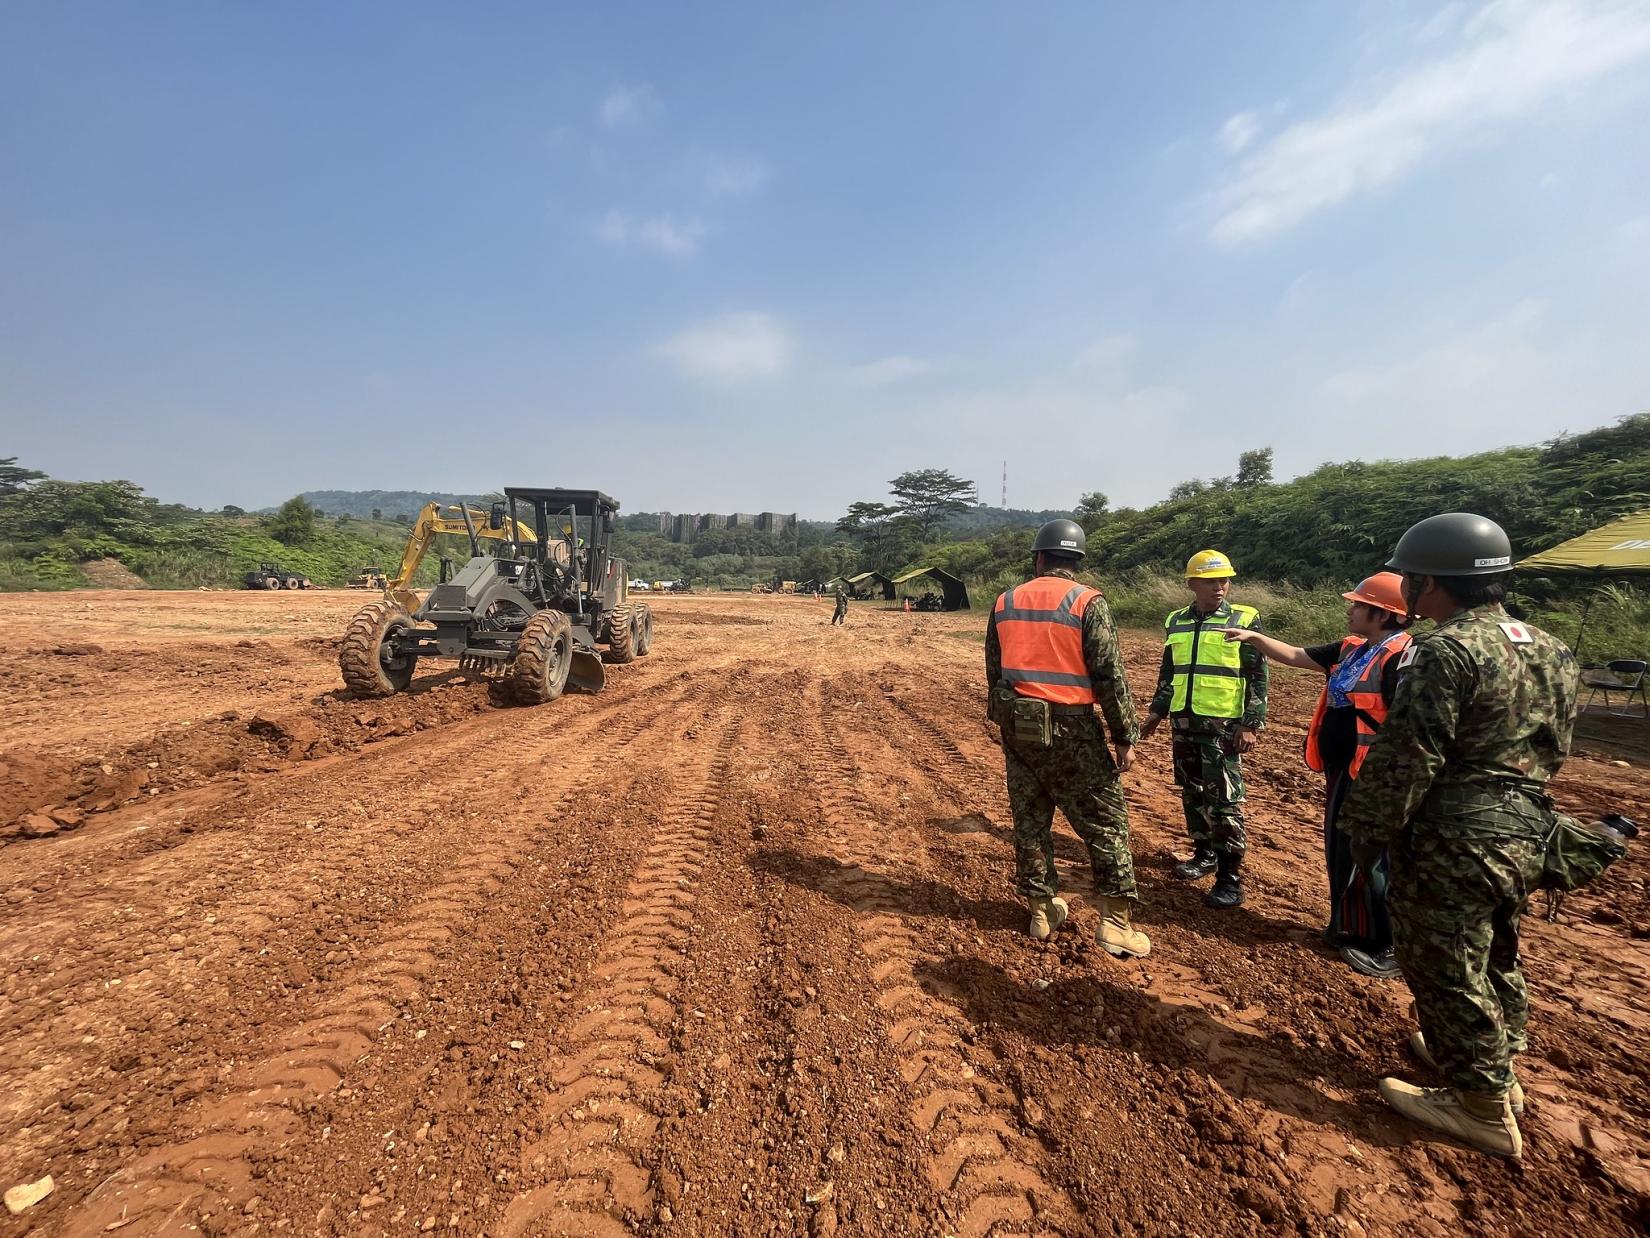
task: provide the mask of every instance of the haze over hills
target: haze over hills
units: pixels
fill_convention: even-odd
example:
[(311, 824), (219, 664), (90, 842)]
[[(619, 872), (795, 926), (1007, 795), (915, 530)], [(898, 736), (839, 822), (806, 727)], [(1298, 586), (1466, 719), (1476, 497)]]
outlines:
[[(379, 518), (406, 523), (422, 507), (429, 502), (454, 503), (462, 501), (485, 505), (494, 497), (488, 494), (458, 494), (399, 490), (316, 490), (302, 493), (301, 497), (318, 511), (331, 516), (345, 515), (361, 519)], [(1037, 525), (1049, 519), (1070, 515), (1071, 511), (1001, 508), (982, 504), (948, 517), (942, 526), (959, 533), (1019, 525)], [(639, 530), (653, 527), (658, 511), (631, 511), (621, 507), (621, 518), (628, 527)], [(834, 527), (834, 520), (799, 519), (800, 524), (823, 529)], [(712, 504), (701, 506), (700, 511), (719, 511), (723, 509)], [(270, 507), (261, 510), (266, 514), (276, 510)]]

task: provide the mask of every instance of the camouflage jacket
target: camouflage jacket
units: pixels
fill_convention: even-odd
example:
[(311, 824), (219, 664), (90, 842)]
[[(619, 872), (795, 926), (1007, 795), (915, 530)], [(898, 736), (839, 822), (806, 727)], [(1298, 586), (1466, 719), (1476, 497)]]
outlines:
[[(1094, 599), (1084, 612), (1083, 635), (1084, 656), (1094, 694), (1114, 743), (1134, 745), (1139, 739), (1138, 723), (1125, 675), (1118, 636), (1105, 599), (1101, 596)], [(1001, 677), (1001, 654), (994, 609), (987, 628), (985, 654), (987, 691), (995, 689)], [(1076, 581), (1075, 573), (1062, 569), (1054, 569), (1043, 574)]]
[[(1240, 649), (1240, 671), (1245, 687), (1244, 706), (1240, 726), (1260, 730), (1266, 723), (1269, 674), (1267, 661), (1256, 647), (1246, 643)], [(1161, 659), (1157, 687), (1148, 712), (1161, 717), (1170, 715), (1174, 686), (1174, 666), (1171, 651), (1165, 646)], [(1225, 640), (1218, 634), (1231, 623), (1232, 615), (1231, 606), (1224, 600), (1214, 611), (1203, 617), (1206, 635), (1218, 640)], [(1188, 707), (1177, 716), (1191, 721), (1194, 726), (1229, 725), (1225, 720), (1200, 719)], [(1263, 624), (1258, 614), (1249, 630), (1265, 633)]]
[(1556, 774), (1568, 754), (1575, 717), (1579, 672), (1572, 652), (1549, 633), (1509, 618), (1501, 605), (1486, 605), (1457, 613), (1411, 647), (1399, 660), (1403, 673), (1389, 713), (1339, 815), (1338, 824), (1356, 842), (1375, 846), (1391, 842), (1419, 813), (1434, 788), (1525, 786), (1537, 790)]

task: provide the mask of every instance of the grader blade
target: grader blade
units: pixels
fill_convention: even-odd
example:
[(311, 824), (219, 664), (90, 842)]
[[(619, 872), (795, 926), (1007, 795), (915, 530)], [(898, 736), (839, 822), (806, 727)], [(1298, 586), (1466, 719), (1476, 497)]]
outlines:
[(574, 649), (571, 654), (571, 661), (567, 683), (578, 691), (592, 693), (600, 692), (605, 682), (605, 672), (602, 660), (598, 653)]

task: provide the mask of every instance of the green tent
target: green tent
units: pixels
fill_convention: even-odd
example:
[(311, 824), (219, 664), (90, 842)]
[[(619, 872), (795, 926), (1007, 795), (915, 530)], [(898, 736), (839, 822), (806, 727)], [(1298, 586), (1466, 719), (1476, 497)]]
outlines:
[(1650, 575), (1650, 508), (1611, 522), (1589, 532), (1522, 560), (1517, 565), (1518, 571), (1549, 576), (1594, 575)]
[[(1519, 572), (1552, 577), (1592, 577), (1650, 575), (1650, 508), (1618, 519), (1547, 550), (1521, 560), (1517, 565)], [(1597, 593), (1587, 597), (1572, 651), (1579, 657), (1588, 619)]]
[(951, 611), (970, 608), (970, 603), (964, 583), (957, 577), (939, 568), (920, 567), (894, 578), (893, 585), (902, 585), (920, 577), (928, 578), (939, 584), (942, 592), (944, 610)]

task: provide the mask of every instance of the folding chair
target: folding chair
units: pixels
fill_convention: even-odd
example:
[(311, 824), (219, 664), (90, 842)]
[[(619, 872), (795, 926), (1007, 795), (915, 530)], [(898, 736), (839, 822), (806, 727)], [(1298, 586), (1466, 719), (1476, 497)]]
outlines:
[[(1582, 671), (1582, 684), (1591, 689), (1583, 708), (1587, 708), (1598, 694), (1603, 693), (1606, 710), (1614, 716), (1632, 716), (1630, 709), (1631, 702), (1635, 697), (1641, 701), (1642, 716), (1650, 720), (1650, 698), (1646, 694), (1646, 674), (1650, 664), (1643, 660), (1619, 659), (1610, 661), (1601, 669), (1591, 669)], [(1612, 709), (1611, 693), (1621, 693), (1628, 708)]]

